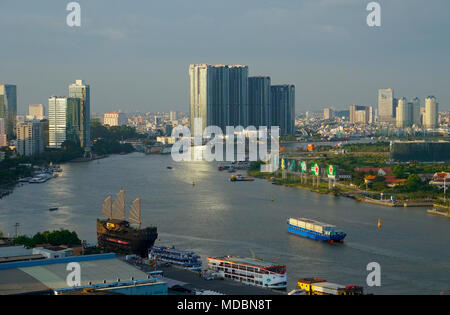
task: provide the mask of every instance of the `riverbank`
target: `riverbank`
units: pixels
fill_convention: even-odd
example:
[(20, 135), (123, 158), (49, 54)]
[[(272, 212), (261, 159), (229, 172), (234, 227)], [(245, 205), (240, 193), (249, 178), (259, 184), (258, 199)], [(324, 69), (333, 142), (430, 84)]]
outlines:
[[(312, 192), (323, 194), (331, 194), (335, 196), (340, 196), (354, 199), (361, 202), (388, 207), (426, 207), (433, 206), (433, 200), (379, 200), (368, 197), (366, 192), (360, 190), (352, 189), (347, 186), (342, 186), (342, 185), (329, 188), (328, 183), (320, 182), (318, 187), (307, 183), (300, 183), (300, 177), (295, 176), (290, 179), (284, 179), (276, 176), (264, 174), (256, 170), (247, 170), (248, 175), (261, 179), (265, 179), (272, 182), (272, 184), (290, 187), (295, 187), (308, 190)], [(378, 192), (370, 192), (374, 194)]]

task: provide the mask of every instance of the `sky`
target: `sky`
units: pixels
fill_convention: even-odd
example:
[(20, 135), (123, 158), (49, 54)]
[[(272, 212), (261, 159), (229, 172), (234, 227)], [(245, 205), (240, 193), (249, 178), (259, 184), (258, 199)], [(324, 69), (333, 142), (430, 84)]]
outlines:
[(381, 7), (381, 27), (370, 28), (366, 22), (368, 0), (115, 0), (78, 0), (81, 7), (81, 27), (69, 27), (66, 23), (66, 5), (72, 0), (44, 0), (36, 1), (0, 0), (0, 83), (16, 84), (18, 91), (18, 113), (26, 113), (29, 104), (43, 103), (46, 107), (50, 95), (67, 96), (69, 84), (77, 79), (84, 79), (91, 87), (91, 112), (101, 112), (117, 110), (150, 112), (176, 110), (188, 112), (188, 66), (193, 63), (228, 64), (244, 64), (249, 66), (250, 75), (270, 75), (274, 84), (296, 84), (296, 112), (320, 110), (325, 107), (346, 108), (351, 104), (377, 105), (377, 89), (393, 87), (396, 97), (419, 97), (423, 104), (425, 96), (436, 95), (441, 109), (450, 109), (450, 0), (379, 0)]

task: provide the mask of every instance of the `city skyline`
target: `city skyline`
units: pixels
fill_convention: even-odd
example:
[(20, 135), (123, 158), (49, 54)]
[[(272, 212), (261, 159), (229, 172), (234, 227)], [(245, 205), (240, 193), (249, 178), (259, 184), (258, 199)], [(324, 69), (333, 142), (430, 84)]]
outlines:
[[(185, 69), (188, 64), (199, 63), (244, 64), (259, 71), (249, 73), (250, 77), (270, 73), (273, 83), (290, 82), (296, 86), (297, 98), (297, 112), (322, 109), (328, 107), (345, 108), (350, 104), (377, 105), (377, 89), (393, 87), (398, 95), (418, 96), (422, 100), (428, 95), (437, 95), (441, 110), (449, 109), (450, 92), (446, 86), (450, 71), (447, 59), (450, 49), (448, 41), (443, 40), (449, 27), (445, 14), (450, 5), (447, 0), (424, 4), (417, 1), (383, 2), (382, 28), (374, 30), (365, 25), (366, 9), (359, 1), (332, 2), (328, 1), (271, 1), (262, 6), (252, 0), (240, 5), (240, 10), (227, 15), (228, 25), (216, 25), (215, 20), (224, 20), (223, 12), (238, 4), (234, 0), (221, 5), (200, 1), (197, 6), (175, 1), (181, 10), (172, 11), (166, 3), (153, 4), (138, 2), (140, 10), (121, 4), (110, 4), (103, 1), (81, 3), (84, 14), (81, 28), (73, 29), (65, 26), (65, 4), (55, 1), (32, 3), (26, 9), (12, 1), (3, 1), (1, 5), (0, 26), (5, 30), (4, 45), (20, 48), (7, 50), (2, 53), (8, 62), (3, 64), (0, 81), (18, 86), (18, 112), (24, 115), (29, 104), (45, 104), (49, 95), (63, 95), (69, 78), (84, 77), (97, 92), (92, 97), (92, 112), (105, 112), (115, 107), (130, 111), (140, 110), (149, 112), (171, 110), (188, 111), (189, 97)], [(45, 43), (51, 38), (54, 48), (51, 52), (30, 54), (23, 53)], [(213, 41), (202, 42), (185, 40), (194, 32)], [(46, 78), (45, 84), (37, 84), (51, 69), (52, 75)], [(79, 56), (68, 63), (65, 56), (72, 54)], [(239, 45), (240, 49), (235, 51), (225, 48)], [(120, 21), (116, 23), (112, 16), (118, 16)], [(149, 15), (147, 19), (142, 19), (142, 14)], [(118, 93), (125, 88), (129, 93)], [(394, 47), (388, 50), (381, 47)]]

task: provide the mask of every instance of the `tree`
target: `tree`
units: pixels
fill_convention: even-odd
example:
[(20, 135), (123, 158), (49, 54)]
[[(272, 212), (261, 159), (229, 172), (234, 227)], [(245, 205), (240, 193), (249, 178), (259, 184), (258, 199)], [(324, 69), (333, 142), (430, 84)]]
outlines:
[(407, 190), (413, 192), (419, 190), (422, 185), (422, 182), (418, 175), (414, 174), (410, 174), (412, 175), (409, 175), (406, 183)]

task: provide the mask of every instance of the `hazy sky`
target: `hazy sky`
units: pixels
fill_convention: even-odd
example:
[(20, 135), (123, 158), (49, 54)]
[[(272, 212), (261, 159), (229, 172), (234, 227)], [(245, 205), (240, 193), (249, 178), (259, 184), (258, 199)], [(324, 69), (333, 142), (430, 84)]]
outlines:
[(369, 28), (366, 23), (368, 0), (117, 0), (79, 0), (82, 11), (82, 26), (71, 28), (66, 25), (66, 6), (70, 0), (44, 0), (34, 1), (0, 0), (0, 82), (18, 85), (19, 112), (24, 113), (30, 103), (43, 103), (46, 107), (49, 95), (68, 95), (68, 84), (78, 78), (86, 80), (91, 86), (91, 111), (98, 112), (121, 109), (131, 111), (167, 111), (171, 109), (188, 111), (188, 64), (194, 63), (247, 64), (251, 75), (270, 75), (274, 84), (291, 83), (296, 85), (296, 111), (315, 110), (332, 105), (342, 109), (350, 104), (372, 105), (377, 103), (377, 88), (394, 87), (396, 97), (418, 97), (423, 101), (426, 96), (435, 94), (442, 108), (450, 108), (450, 0), (379, 0), (382, 7), (382, 27), (377, 29)]

